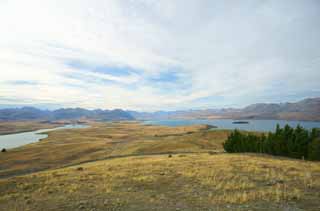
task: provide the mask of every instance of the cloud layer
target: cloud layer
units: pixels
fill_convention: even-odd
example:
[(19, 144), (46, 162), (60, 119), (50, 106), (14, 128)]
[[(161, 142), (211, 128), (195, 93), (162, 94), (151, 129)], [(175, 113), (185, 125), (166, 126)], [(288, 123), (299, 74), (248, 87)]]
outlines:
[(259, 101), (272, 102), (293, 100), (320, 95), (320, 29), (319, 25), (320, 13), (320, 2), (316, 0), (304, 1), (295, 0), (279, 1), (261, 1), (161, 0), (110, 0), (106, 1), (90, 0), (33, 0), (27, 1), (9, 0), (0, 0), (0, 105), (34, 105), (95, 108), (118, 108), (144, 110), (199, 108), (230, 106), (241, 106)]

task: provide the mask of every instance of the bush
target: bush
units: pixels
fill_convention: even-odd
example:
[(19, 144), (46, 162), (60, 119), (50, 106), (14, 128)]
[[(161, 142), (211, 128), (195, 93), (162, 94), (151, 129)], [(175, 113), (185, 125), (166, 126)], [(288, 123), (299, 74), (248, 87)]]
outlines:
[(278, 124), (274, 133), (271, 132), (266, 135), (256, 135), (249, 133), (242, 133), (238, 130), (234, 130), (228, 137), (223, 146), (226, 151), (231, 153), (238, 152), (246, 152), (265, 153), (274, 155), (285, 156), (295, 158), (307, 158), (311, 160), (320, 160), (320, 133), (319, 129), (312, 129), (312, 131), (308, 131), (299, 125), (295, 128), (291, 128), (288, 124), (282, 129)]

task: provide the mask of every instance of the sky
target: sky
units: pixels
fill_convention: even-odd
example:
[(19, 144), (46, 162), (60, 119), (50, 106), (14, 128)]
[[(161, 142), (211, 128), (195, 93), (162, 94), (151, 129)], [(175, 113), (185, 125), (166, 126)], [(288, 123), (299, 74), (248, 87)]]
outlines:
[(316, 0), (219, 0), (67, 0), (0, 0), (0, 108), (16, 106), (34, 106), (51, 109), (62, 107), (74, 107), (112, 109), (118, 108), (143, 111), (239, 107), (258, 102), (277, 102), (296, 101), (304, 98), (320, 96), (320, 1)]

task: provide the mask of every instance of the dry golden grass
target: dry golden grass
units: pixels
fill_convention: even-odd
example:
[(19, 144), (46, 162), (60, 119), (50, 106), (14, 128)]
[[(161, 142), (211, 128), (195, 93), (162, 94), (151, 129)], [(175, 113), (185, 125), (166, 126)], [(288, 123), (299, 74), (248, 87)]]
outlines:
[(233, 154), (224, 154), (210, 155), (206, 152), (196, 154), (174, 154), (171, 159), (166, 155), (159, 155), (119, 158), (94, 162), (66, 168), (41, 172), (4, 180), (0, 180), (0, 210), (140, 210), (302, 210), (320, 210), (320, 167), (319, 162), (310, 162), (265, 156)]
[(49, 137), (37, 143), (30, 144), (25, 146), (10, 150), (5, 153), (0, 153), (0, 178), (11, 176), (24, 174), (36, 171), (61, 167), (76, 164), (83, 162), (104, 159), (111, 157), (118, 156), (135, 155), (174, 152), (201, 152), (222, 150), (221, 144), (225, 139), (229, 132), (225, 131), (206, 131), (207, 127), (203, 125), (195, 126), (177, 127), (149, 126), (143, 125), (137, 122), (121, 122), (117, 123), (92, 123), (91, 128), (60, 130), (49, 132)]
[(230, 131), (217, 130), (209, 131), (206, 126), (167, 127), (142, 125), (136, 122), (120, 122), (118, 123), (92, 123), (92, 128), (51, 131), (48, 138), (38, 143), (31, 144), (0, 154), (0, 210), (111, 210), (139, 211), (144, 210), (247, 210), (320, 210), (320, 163), (254, 154), (228, 154), (222, 153), (222, 144), (228, 135)]

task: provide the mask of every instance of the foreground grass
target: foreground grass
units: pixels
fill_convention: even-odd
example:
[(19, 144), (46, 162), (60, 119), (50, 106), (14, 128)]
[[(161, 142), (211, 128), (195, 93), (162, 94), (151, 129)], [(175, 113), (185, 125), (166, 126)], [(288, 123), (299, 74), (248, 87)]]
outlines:
[(92, 123), (91, 128), (50, 131), (48, 138), (36, 143), (13, 149), (5, 153), (0, 153), (0, 178), (4, 178), (16, 175), (20, 175), (37, 171), (56, 168), (92, 161), (121, 156), (153, 154), (187, 152), (197, 152), (222, 151), (222, 143), (226, 138), (230, 131), (208, 131), (205, 125), (179, 127), (171, 127), (144, 125), (137, 122), (121, 122), (119, 123)]
[(211, 155), (207, 152), (197, 154), (176, 154), (170, 158), (166, 155), (160, 155), (120, 158), (94, 162), (66, 168), (41, 172), (13, 178), (0, 180), (0, 210), (316, 210), (320, 209), (320, 163), (246, 154), (221, 154)]

